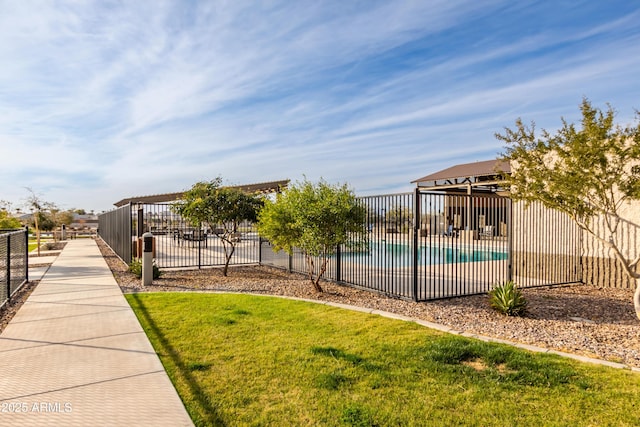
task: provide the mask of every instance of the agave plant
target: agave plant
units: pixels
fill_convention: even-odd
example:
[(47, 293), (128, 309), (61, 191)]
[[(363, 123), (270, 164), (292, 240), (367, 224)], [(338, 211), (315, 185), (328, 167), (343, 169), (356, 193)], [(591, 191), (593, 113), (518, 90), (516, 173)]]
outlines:
[(496, 285), (493, 290), (489, 292), (490, 303), (493, 308), (502, 313), (509, 316), (519, 316), (523, 315), (526, 309), (526, 301), (520, 290), (512, 280), (501, 284)]

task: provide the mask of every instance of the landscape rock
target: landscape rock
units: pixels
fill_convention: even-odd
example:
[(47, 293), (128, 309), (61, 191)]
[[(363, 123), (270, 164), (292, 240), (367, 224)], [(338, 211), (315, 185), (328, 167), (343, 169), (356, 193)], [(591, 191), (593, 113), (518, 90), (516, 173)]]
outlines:
[(127, 271), (127, 266), (102, 241), (97, 239), (103, 254), (123, 292), (207, 292), (222, 291), (285, 296), (332, 302), (383, 311), (435, 323), (467, 335), (477, 335), (596, 358), (640, 368), (640, 321), (636, 318), (632, 300), (633, 290), (610, 288), (605, 289), (583, 285), (531, 288), (522, 290), (527, 302), (527, 314), (523, 317), (511, 317), (500, 314), (490, 307), (487, 294), (426, 302), (417, 302), (395, 299), (379, 294), (329, 282), (323, 283), (324, 293), (316, 293), (307, 277), (264, 266), (236, 266), (230, 268), (228, 277), (223, 277), (220, 268), (165, 271), (151, 286), (143, 287), (140, 280)]

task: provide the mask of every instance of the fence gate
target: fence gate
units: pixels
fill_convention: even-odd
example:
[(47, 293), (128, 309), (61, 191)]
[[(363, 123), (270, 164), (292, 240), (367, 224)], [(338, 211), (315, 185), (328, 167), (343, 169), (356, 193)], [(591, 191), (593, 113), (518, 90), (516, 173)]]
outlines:
[(414, 239), (416, 243), (416, 300), (426, 300), (483, 293), (489, 292), (495, 284), (509, 280), (511, 272), (510, 264), (511, 222), (511, 200), (492, 194), (476, 194), (472, 195), (436, 192), (416, 192), (420, 202), (415, 215), (419, 218)]

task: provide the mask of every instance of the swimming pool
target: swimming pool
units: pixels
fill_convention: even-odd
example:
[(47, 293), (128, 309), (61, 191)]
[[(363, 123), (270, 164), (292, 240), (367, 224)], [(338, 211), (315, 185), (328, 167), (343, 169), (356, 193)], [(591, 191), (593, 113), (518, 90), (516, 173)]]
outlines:
[[(455, 263), (465, 263), (506, 260), (509, 256), (506, 252), (484, 248), (448, 247), (426, 246), (418, 246), (418, 265), (450, 264)], [(342, 261), (352, 261), (373, 266), (413, 266), (413, 251), (411, 245), (382, 242), (370, 242), (368, 251), (347, 251), (342, 253)]]

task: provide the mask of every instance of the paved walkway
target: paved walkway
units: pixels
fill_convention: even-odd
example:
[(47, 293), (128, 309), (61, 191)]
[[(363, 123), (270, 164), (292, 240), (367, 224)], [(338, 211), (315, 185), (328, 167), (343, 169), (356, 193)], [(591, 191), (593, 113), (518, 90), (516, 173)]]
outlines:
[[(32, 281), (41, 280), (45, 273), (46, 273), (50, 266), (56, 259), (60, 251), (41, 251), (41, 256), (36, 256), (37, 250), (30, 252), (28, 259), (29, 276), (29, 280)], [(50, 255), (53, 253), (55, 255)]]
[(193, 425), (183, 405), (134, 314), (128, 305), (93, 239), (77, 239), (69, 242), (47, 271), (40, 283), (0, 336), (0, 426), (49, 426), (54, 425), (77, 426), (99, 425), (128, 426), (188, 426)]

